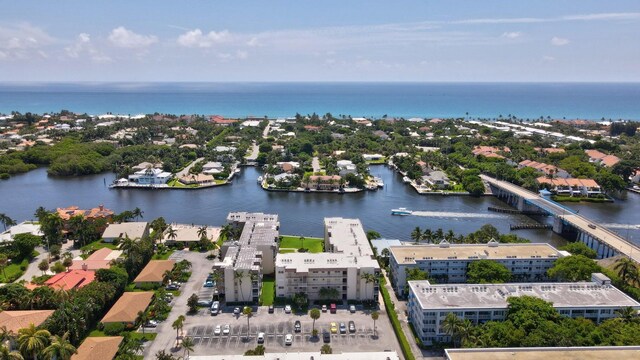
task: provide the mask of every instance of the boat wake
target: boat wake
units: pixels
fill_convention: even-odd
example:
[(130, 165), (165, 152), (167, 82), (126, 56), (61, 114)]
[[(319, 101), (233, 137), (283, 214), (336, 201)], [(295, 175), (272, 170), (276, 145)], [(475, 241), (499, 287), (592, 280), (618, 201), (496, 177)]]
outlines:
[(429, 217), (455, 218), (507, 218), (510, 216), (498, 214), (476, 213), (447, 212), (429, 211), (413, 211), (412, 215), (418, 216)]
[(625, 224), (612, 223), (608, 224), (600, 224), (603, 226), (608, 228), (617, 229), (625, 229), (636, 230), (640, 230), (640, 224)]

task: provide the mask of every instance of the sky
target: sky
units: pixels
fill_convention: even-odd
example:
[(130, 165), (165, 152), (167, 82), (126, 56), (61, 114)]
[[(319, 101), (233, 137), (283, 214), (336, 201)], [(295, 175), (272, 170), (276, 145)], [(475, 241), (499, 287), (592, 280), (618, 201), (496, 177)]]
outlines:
[(225, 1), (99, 0), (66, 1), (0, 0), (0, 82), (25, 81), (45, 82), (72, 81), (142, 81), (146, 82), (185, 81), (403, 81), (428, 82), (640, 82), (640, 0), (538, 0), (438, 1), (428, 0), (404, 1), (352, 0), (294, 1), (272, 0)]

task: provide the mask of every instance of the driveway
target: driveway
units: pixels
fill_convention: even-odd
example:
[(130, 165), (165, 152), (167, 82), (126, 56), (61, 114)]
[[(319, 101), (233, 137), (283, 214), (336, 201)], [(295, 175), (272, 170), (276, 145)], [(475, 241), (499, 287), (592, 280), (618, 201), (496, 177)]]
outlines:
[(197, 163), (205, 159), (204, 158), (204, 157), (196, 159), (192, 162), (182, 170), (180, 172), (176, 173), (176, 177), (179, 178), (185, 175), (187, 175), (189, 174), (189, 170)]
[(251, 154), (246, 157), (246, 160), (249, 161), (255, 161), (257, 158), (259, 154), (259, 147), (254, 141), (252, 145)]
[[(187, 329), (189, 325), (192, 321), (193, 317), (187, 314), (188, 311), (187, 300), (193, 293), (197, 294), (211, 269), (213, 261), (205, 258), (208, 253), (192, 252), (183, 250), (174, 252), (170, 258), (177, 261), (185, 259), (191, 262), (192, 266), (192, 274), (189, 280), (180, 289), (180, 295), (176, 297), (172, 303), (172, 309), (167, 320), (159, 323), (155, 330), (157, 336), (155, 340), (145, 347), (144, 354), (145, 359), (155, 358), (155, 354), (159, 351), (164, 350), (169, 353), (174, 351), (173, 347), (176, 340), (176, 332), (171, 326), (173, 322), (177, 319), (179, 315), (185, 315), (186, 319), (184, 329)], [(182, 355), (182, 350), (177, 354)]]
[(312, 162), (312, 166), (314, 174), (315, 173), (317, 173), (321, 171), (321, 166), (318, 157), (313, 157)]
[[(16, 282), (23, 280), (30, 282), (34, 276), (41, 276), (43, 272), (38, 269), (38, 264), (44, 259), (49, 259), (49, 252), (43, 247), (37, 247), (35, 250), (39, 252), (38, 256), (31, 260), (25, 272)], [(68, 251), (72, 253), (74, 258), (80, 255), (80, 249), (73, 249), (73, 241), (69, 241), (65, 244), (62, 244), (61, 249), (61, 255)], [(52, 273), (48, 270), (48, 274), (52, 275)]]

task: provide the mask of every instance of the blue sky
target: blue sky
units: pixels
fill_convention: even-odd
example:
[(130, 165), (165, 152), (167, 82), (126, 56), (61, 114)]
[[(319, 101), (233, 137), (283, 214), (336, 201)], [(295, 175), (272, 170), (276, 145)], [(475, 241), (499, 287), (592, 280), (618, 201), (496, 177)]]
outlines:
[(563, 0), (528, 1), (511, 0), (495, 1), (374, 1), (166, 1), (152, 0), (100, 1), (66, 1), (0, 0), (0, 81), (596, 81), (640, 81), (640, 0), (605, 1)]

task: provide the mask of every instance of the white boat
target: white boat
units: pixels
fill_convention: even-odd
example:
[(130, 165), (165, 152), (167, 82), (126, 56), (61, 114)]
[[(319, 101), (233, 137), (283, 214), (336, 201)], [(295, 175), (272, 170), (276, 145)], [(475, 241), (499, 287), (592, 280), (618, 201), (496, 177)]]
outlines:
[(374, 177), (374, 181), (376, 182), (377, 187), (382, 188), (384, 187), (384, 183), (382, 179), (378, 177)]
[(260, 184), (261, 184), (263, 180), (262, 176), (260, 176), (257, 178), (257, 182)]
[(411, 179), (406, 176), (404, 176), (402, 180), (403, 180), (404, 183), (410, 183), (411, 181)]
[(405, 208), (398, 208), (396, 209), (392, 209), (391, 211), (392, 215), (404, 216), (411, 215), (412, 213), (412, 211)]

